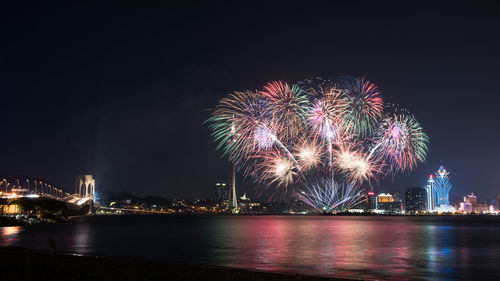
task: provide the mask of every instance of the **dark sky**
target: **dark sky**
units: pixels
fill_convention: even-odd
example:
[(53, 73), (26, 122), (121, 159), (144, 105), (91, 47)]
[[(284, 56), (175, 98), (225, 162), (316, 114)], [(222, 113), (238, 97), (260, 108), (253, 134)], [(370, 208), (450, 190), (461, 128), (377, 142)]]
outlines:
[[(96, 174), (98, 191), (129, 191), (141, 195), (149, 194), (170, 197), (201, 197), (211, 195), (213, 182), (227, 179), (228, 164), (220, 157), (203, 122), (208, 116), (207, 109), (213, 107), (221, 97), (234, 90), (255, 89), (267, 82), (279, 79), (292, 82), (317, 76), (334, 79), (342, 75), (364, 75), (379, 86), (387, 101), (399, 103), (409, 109), (423, 125), (431, 140), (427, 161), (409, 174), (382, 181), (377, 191), (423, 185), (428, 174), (437, 169), (442, 161), (452, 174), (453, 193), (460, 196), (471, 191), (478, 193), (480, 201), (500, 193), (499, 98), (500, 60), (499, 7), (493, 3), (478, 3), (405, 1), (382, 3), (353, 1), (292, 4), (288, 2), (241, 5), (222, 3), (172, 5), (168, 4), (122, 3), (86, 5), (68, 1), (56, 4), (23, 2), (18, 5), (0, 7), (1, 42), (0, 47), (0, 129), (0, 174), (40, 177), (72, 190), (75, 173), (90, 172)], [(246, 183), (242, 190), (251, 193), (251, 184)]]

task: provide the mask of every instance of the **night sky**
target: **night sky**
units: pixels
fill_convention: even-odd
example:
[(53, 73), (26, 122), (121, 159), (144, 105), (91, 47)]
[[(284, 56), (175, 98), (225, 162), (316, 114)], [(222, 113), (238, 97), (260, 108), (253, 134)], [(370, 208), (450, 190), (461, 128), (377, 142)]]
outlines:
[[(75, 173), (95, 173), (98, 191), (129, 191), (136, 194), (183, 198), (211, 196), (213, 183), (228, 179), (229, 166), (217, 151), (204, 122), (219, 99), (234, 90), (256, 89), (265, 83), (279, 79), (290, 82), (315, 77), (334, 79), (342, 75), (364, 75), (381, 89), (386, 102), (400, 103), (414, 114), (430, 137), (430, 148), (427, 161), (410, 173), (381, 181), (377, 191), (425, 185), (426, 177), (443, 163), (452, 175), (452, 194), (460, 196), (472, 191), (478, 194), (481, 201), (500, 194), (499, 98), (500, 60), (499, 7), (493, 3), (468, 5), (451, 2), (376, 3), (355, 1), (293, 4), (289, 2), (253, 4), (247, 6), (223, 3), (171, 5), (164, 4), (113, 4), (33, 3), (23, 2), (17, 6), (2, 6), (0, 14), (1, 37), (0, 52), (0, 175), (24, 175), (46, 179), (72, 192)], [(252, 195), (252, 183), (240, 183), (239, 189)]]

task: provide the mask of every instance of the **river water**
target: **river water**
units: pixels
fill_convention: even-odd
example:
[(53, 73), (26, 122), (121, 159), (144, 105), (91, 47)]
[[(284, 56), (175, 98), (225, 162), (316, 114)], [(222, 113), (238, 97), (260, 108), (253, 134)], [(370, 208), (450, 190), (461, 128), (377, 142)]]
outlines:
[(464, 216), (414, 217), (402, 216), (353, 216), (349, 217), (329, 216), (165, 216), (99, 216), (78, 218), (73, 223), (0, 228), (0, 246), (20, 246), (36, 249), (49, 249), (49, 237), (55, 240), (58, 251), (89, 255), (99, 255), (153, 259), (173, 262), (223, 266), (259, 270), (341, 277), (398, 280), (406, 279), (447, 280), (500, 280), (500, 217)]

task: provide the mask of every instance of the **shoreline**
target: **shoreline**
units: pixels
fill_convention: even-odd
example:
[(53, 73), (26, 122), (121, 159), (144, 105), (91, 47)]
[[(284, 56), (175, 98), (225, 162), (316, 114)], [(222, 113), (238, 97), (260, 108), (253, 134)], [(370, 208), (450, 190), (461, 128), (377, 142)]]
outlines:
[(35, 225), (62, 223), (71, 223), (81, 218), (127, 216), (154, 216), (177, 217), (259, 217), (279, 216), (286, 217), (332, 217), (330, 218), (341, 217), (396, 217), (419, 218), (463, 218), (479, 218), (500, 219), (500, 215), (488, 214), (418, 214), (335, 214), (187, 214), (151, 213), (125, 213), (123, 214), (101, 214), (85, 215), (71, 216), (50, 220), (46, 219), (44, 220), (29, 218), (18, 219), (12, 216), (0, 216), (0, 227), (11, 227), (16, 226), (27, 227)]
[(285, 273), (203, 265), (178, 264), (153, 260), (141, 259), (131, 259), (114, 257), (78, 255), (69, 253), (52, 253), (48, 251), (33, 250), (20, 247), (0, 247), (0, 269), (5, 280), (118, 280), (122, 281), (129, 280), (244, 280), (270, 280), (299, 281), (309, 280), (314, 281), (339, 280), (357, 280), (350, 279), (322, 277), (309, 275)]

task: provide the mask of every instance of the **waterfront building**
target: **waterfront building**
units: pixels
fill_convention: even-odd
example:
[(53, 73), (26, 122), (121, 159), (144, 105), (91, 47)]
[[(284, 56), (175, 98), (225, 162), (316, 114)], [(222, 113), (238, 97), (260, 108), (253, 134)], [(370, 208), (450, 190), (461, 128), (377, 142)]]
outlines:
[(393, 214), (401, 214), (403, 210), (403, 202), (387, 201), (385, 202), (379, 202), (378, 204), (378, 208), (376, 209), (384, 211), (384, 213)]
[(430, 212), (434, 212), (432, 211), (436, 208), (436, 204), (434, 184), (435, 182), (432, 174), (430, 174), (426, 184), (425, 190), (426, 188), (426, 203), (427, 211)]
[(382, 203), (386, 203), (393, 202), (395, 201), (392, 195), (390, 194), (381, 193), (377, 196), (377, 200), (379, 204)]
[(250, 201), (250, 198), (246, 196), (246, 193), (244, 193), (243, 196), (240, 197), (240, 199), (243, 203), (244, 202)]
[(226, 183), (216, 183), (214, 187), (214, 199), (217, 201), (227, 201), (229, 198), (229, 189)]
[(422, 212), (426, 210), (426, 191), (424, 188), (418, 187), (414, 187), (412, 188), (408, 188), (405, 195), (405, 211), (408, 213), (418, 213)]
[(373, 210), (377, 208), (377, 197), (376, 197), (374, 192), (372, 191), (371, 191), (367, 193), (367, 202), (366, 207), (367, 205), (367, 210)]
[(401, 200), (401, 195), (399, 191), (395, 190), (393, 190), (390, 192), (393, 196), (394, 200), (394, 202), (403, 202), (402, 198)]
[(488, 213), (492, 212), (492, 208), (494, 211), (494, 209), (493, 205), (477, 203), (477, 196), (475, 196), (473, 192), (465, 197), (464, 196), (463, 202), (460, 203), (460, 207), (459, 211), (467, 213)]
[(450, 175), (448, 171), (442, 166), (435, 172), (434, 176), (435, 176), (434, 180), (435, 180), (434, 186), (436, 197), (436, 205), (442, 209), (441, 205), (442, 206), (449, 206), (449, 193), (452, 187), (451, 183), (450, 182)]
[(477, 196), (473, 193), (472, 193), (464, 197), (463, 198), (463, 202), (460, 202), (458, 211), (460, 212), (467, 213), (476, 213), (480, 214), (491, 213), (495, 213), (496, 211), (494, 204), (489, 204), (490, 199), (485, 203), (484, 204), (478, 203), (477, 198)]
[(477, 204), (477, 198), (474, 194), (473, 192), (469, 195), (466, 196), (468, 197), (464, 197), (464, 202), (468, 202), (472, 204), (472, 206), (478, 205)]
[(21, 208), (19, 204), (12, 203), (8, 202), (5, 202), (0, 204), (0, 216), (9, 215), (14, 215), (21, 214)]
[(473, 212), (473, 208), (471, 203), (464, 200), (464, 202), (460, 202), (460, 204), (459, 211), (462, 212), (467, 213), (471, 213)]

